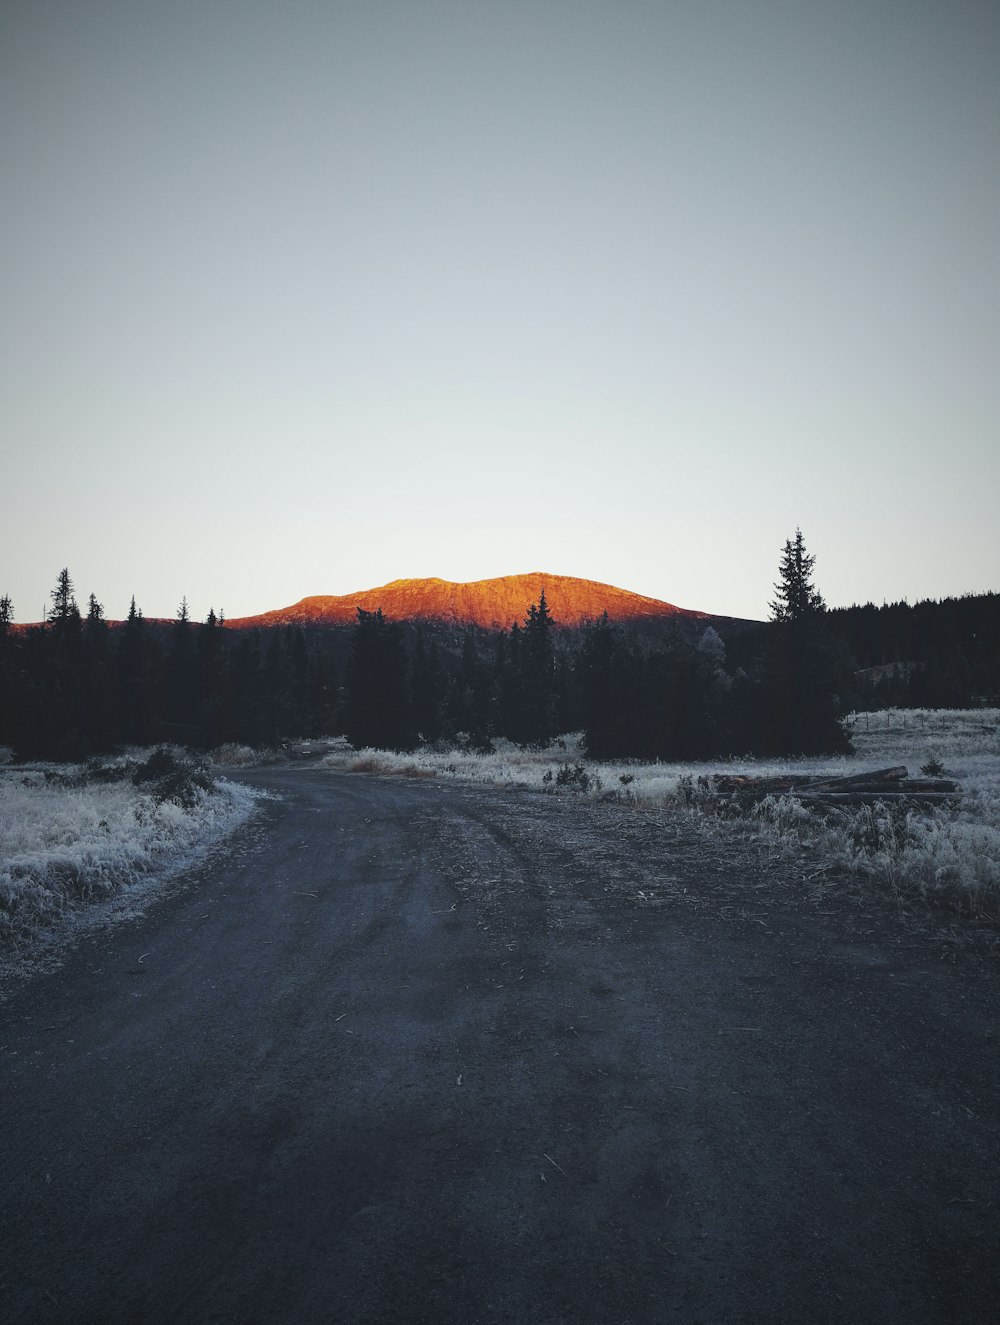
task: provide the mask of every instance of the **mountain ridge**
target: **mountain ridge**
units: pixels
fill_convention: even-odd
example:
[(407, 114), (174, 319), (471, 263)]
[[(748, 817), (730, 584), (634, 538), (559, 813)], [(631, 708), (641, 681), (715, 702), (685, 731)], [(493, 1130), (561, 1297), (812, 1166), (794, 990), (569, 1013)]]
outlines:
[(428, 621), (502, 629), (523, 621), (532, 603), (539, 603), (543, 591), (554, 624), (574, 628), (607, 613), (609, 620), (618, 622), (674, 618), (711, 621), (713, 614), (685, 608), (597, 581), (539, 571), (467, 582), (442, 580), (436, 577), (394, 580), (384, 585), (344, 595), (312, 595), (287, 607), (251, 616), (227, 619), (227, 628), (248, 629), (282, 625), (336, 626), (354, 623), (359, 608), (373, 612), (380, 609), (392, 620)]

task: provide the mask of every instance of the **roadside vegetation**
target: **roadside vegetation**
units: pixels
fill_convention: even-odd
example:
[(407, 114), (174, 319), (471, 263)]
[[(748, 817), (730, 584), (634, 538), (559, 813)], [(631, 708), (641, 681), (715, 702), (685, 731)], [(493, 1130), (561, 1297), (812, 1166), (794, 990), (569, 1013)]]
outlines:
[[(589, 758), (581, 734), (561, 738), (543, 749), (527, 750), (502, 741), (489, 753), (477, 752), (466, 745), (408, 753), (340, 748), (325, 757), (324, 766), (343, 771), (462, 781), (573, 796), (634, 807), (638, 811), (671, 811), (693, 815), (720, 832), (763, 839), (779, 852), (806, 850), (814, 859), (810, 877), (835, 887), (844, 874), (859, 876), (889, 891), (902, 905), (938, 904), (978, 920), (1000, 923), (1000, 710), (895, 710), (852, 714), (844, 724), (854, 747), (854, 754), (761, 760), (752, 758), (674, 762), (599, 761)], [(809, 808), (793, 794), (772, 795), (751, 804), (718, 795), (712, 775), (730, 773), (759, 777), (787, 772), (834, 776), (902, 764), (916, 777), (926, 768), (942, 771), (958, 783), (960, 794), (954, 805), (927, 807), (886, 800), (860, 806)]]
[[(196, 625), (182, 601), (174, 622), (147, 622), (133, 600), (127, 621), (111, 627), (94, 594), (81, 614), (68, 570), (60, 571), (45, 624), (18, 630), (9, 598), (0, 596), (0, 746), (10, 747), (10, 767), (0, 773), (0, 938), (30, 933), (87, 898), (106, 896), (212, 840), (249, 813), (251, 793), (221, 780), (219, 771), (280, 759), (325, 758), (329, 768), (526, 786), (644, 808), (680, 807), (727, 832), (751, 833), (781, 849), (813, 851), (816, 877), (846, 870), (879, 882), (903, 902), (941, 902), (978, 919), (1000, 921), (1000, 597), (992, 594), (941, 603), (828, 610), (813, 581), (814, 559), (799, 529), (783, 545), (768, 623), (735, 623), (725, 639), (713, 625), (648, 634), (602, 619), (562, 632), (543, 595), (511, 629), (431, 631), (359, 609), (354, 629), (338, 635), (286, 627), (248, 632), (226, 630), (221, 614)], [(745, 797), (721, 794), (714, 773), (839, 775), (888, 764), (959, 784), (956, 804), (927, 805), (899, 797), (860, 804), (808, 805), (791, 793)]]
[(71, 925), (83, 904), (108, 899), (187, 864), (249, 817), (257, 800), (254, 791), (218, 777), (204, 762), (174, 747), (160, 747), (76, 764), (3, 765), (0, 769), (0, 947), (15, 950), (44, 932)]

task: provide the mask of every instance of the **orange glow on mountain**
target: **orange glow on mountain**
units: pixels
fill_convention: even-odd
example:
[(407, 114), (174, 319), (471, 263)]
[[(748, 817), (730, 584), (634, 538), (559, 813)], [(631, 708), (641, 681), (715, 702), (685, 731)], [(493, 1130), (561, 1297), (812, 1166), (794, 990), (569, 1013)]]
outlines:
[(671, 604), (591, 580), (536, 572), (471, 582), (452, 582), (439, 579), (400, 579), (379, 587), (342, 596), (310, 596), (289, 607), (256, 616), (226, 620), (229, 628), (254, 628), (288, 624), (323, 626), (354, 623), (358, 607), (370, 612), (380, 609), (389, 619), (444, 622), (459, 625), (471, 624), (486, 628), (508, 628), (515, 622), (522, 623), (532, 603), (538, 603), (543, 592), (551, 615), (556, 625), (577, 626), (600, 617), (605, 611), (611, 621), (680, 617), (706, 620), (711, 614), (683, 609)]

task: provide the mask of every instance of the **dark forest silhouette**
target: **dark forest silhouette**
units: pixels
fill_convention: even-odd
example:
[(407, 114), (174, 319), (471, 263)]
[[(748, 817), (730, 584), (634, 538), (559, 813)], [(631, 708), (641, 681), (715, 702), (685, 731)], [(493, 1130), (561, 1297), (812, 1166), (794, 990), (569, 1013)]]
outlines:
[(582, 628), (558, 629), (543, 595), (509, 631), (392, 623), (379, 612), (359, 610), (354, 628), (232, 630), (212, 611), (204, 623), (192, 622), (184, 599), (173, 622), (147, 622), (133, 599), (127, 621), (110, 626), (94, 593), (81, 613), (68, 569), (58, 575), (47, 620), (40, 626), (16, 629), (9, 597), (0, 597), (0, 741), (22, 758), (78, 759), (125, 745), (170, 742), (207, 749), (231, 741), (263, 747), (298, 737), (343, 734), (355, 745), (405, 749), (446, 740), (485, 750), (498, 738), (540, 747), (562, 732), (581, 730), (593, 758), (691, 759), (740, 754), (819, 753), (847, 748), (839, 719), (850, 709), (892, 706), (959, 707), (1000, 703), (1000, 595), (990, 594), (933, 602), (827, 609), (812, 582), (813, 559), (798, 531), (784, 546), (770, 622), (727, 632), (722, 621), (693, 636), (674, 624), (656, 639), (602, 619)]

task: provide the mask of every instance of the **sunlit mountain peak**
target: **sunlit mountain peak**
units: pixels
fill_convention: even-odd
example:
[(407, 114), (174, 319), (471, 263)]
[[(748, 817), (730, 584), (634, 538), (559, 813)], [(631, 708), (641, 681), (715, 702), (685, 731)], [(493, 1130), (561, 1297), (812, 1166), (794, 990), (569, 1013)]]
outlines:
[(436, 578), (402, 578), (378, 587), (341, 596), (309, 596), (288, 607), (254, 616), (229, 620), (230, 627), (260, 627), (285, 624), (314, 625), (349, 624), (355, 620), (358, 607), (370, 612), (380, 609), (386, 617), (396, 620), (431, 621), (504, 629), (523, 621), (531, 605), (539, 602), (543, 593), (551, 616), (557, 625), (577, 626), (606, 614), (612, 622), (671, 617), (708, 618), (708, 613), (680, 608), (670, 603), (591, 580), (537, 571), (470, 582), (454, 582)]

